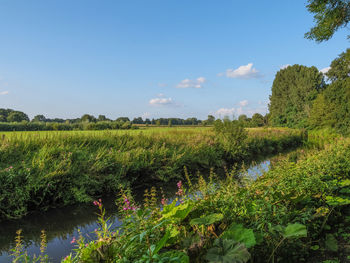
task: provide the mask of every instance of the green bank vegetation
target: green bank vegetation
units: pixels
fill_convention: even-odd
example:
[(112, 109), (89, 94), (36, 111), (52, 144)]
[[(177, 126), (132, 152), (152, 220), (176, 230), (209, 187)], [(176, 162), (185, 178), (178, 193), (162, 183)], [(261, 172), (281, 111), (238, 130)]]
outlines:
[[(178, 181), (176, 200), (166, 200), (161, 191), (153, 187), (146, 191), (143, 204), (136, 203), (129, 189), (121, 190), (117, 203), (123, 223), (119, 229), (110, 229), (108, 220), (105, 216), (103, 205), (100, 201), (93, 201), (100, 213), (100, 228), (95, 231), (96, 242), (79, 235), (71, 241), (76, 244), (76, 251), (61, 262), (218, 262), (347, 262), (350, 254), (347, 248), (350, 241), (350, 212), (348, 208), (350, 203), (350, 140), (337, 136), (312, 132), (308, 149), (300, 149), (273, 163), (271, 169), (255, 180), (236, 169), (228, 170), (224, 178), (217, 175), (212, 171), (208, 177), (200, 174), (192, 175), (185, 170), (185, 181)], [(20, 263), (27, 257), (19, 241), (13, 257)], [(41, 257), (46, 260), (44, 252)]]
[(304, 132), (288, 129), (262, 129), (247, 131), (232, 122), (216, 122), (224, 127), (215, 133), (212, 129), (151, 129), (146, 132), (140, 131), (123, 132), (119, 131), (110, 131), (90, 132), (74, 131), (70, 132), (8, 133), (2, 137), (0, 147), (0, 219), (12, 219), (21, 217), (32, 211), (82, 202), (89, 202), (103, 194), (116, 193), (121, 185), (125, 187), (129, 186), (133, 189), (143, 188), (155, 183), (175, 181), (183, 179), (183, 166), (188, 167), (189, 172), (194, 173), (198, 171), (206, 172), (212, 169), (221, 169), (234, 163), (248, 162), (256, 158), (296, 147), (302, 144), (305, 137)]

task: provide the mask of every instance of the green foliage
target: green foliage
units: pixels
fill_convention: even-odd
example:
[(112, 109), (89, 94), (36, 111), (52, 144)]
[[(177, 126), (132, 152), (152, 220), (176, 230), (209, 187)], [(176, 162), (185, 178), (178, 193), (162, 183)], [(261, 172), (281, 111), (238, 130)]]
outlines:
[(226, 120), (222, 121), (217, 119), (214, 124), (214, 130), (216, 134), (216, 139), (224, 148), (225, 152), (229, 154), (231, 158), (237, 157), (241, 159), (244, 152), (244, 148), (248, 134), (242, 125), (237, 121), (232, 121)]
[(326, 75), (329, 79), (329, 80), (333, 82), (337, 80), (344, 80), (348, 78), (349, 78), (350, 70), (350, 66), (349, 68), (350, 62), (350, 49), (347, 49), (346, 52), (341, 53), (337, 58), (333, 60), (330, 66), (330, 68), (326, 74)]
[(314, 14), (314, 18), (316, 25), (312, 28), (305, 35), (306, 38), (314, 40), (318, 42), (329, 40), (339, 28), (346, 27), (350, 19), (350, 5), (349, 1), (345, 0), (308, 0), (307, 8), (309, 12)]
[[(350, 197), (350, 139), (338, 138), (330, 144), (315, 151), (311, 150), (295, 161), (289, 162), (287, 158), (277, 161), (270, 170), (254, 181), (239, 176), (235, 181), (231, 176), (234, 172), (228, 172), (227, 178), (220, 179), (212, 174), (207, 182), (200, 176), (197, 184), (192, 184), (193, 193), (183, 189), (181, 199), (177, 198), (169, 204), (156, 205), (150, 201), (156, 193), (151, 190), (143, 205), (135, 205), (128, 191), (122, 191), (119, 205), (123, 218), (121, 227), (114, 233), (105, 217), (103, 208), (99, 201), (94, 202), (100, 210), (100, 227), (97, 231), (96, 240), (88, 242), (81, 236), (77, 242), (76, 254), (68, 256), (63, 262), (67, 263), (104, 262), (206, 262), (246, 262), (250, 259), (254, 262), (310, 262), (316, 252), (323, 251), (338, 252), (341, 246), (336, 237), (341, 234), (343, 239), (347, 238), (347, 229), (342, 231), (329, 227), (336, 222), (341, 222), (349, 205), (340, 203), (329, 205), (329, 196), (338, 200)], [(16, 257), (24, 255), (22, 250)]]
[(224, 216), (222, 215), (224, 214), (211, 214), (209, 215), (203, 216), (199, 218), (192, 219), (190, 222), (191, 225), (205, 225), (207, 226), (218, 222), (222, 220)]
[(245, 246), (233, 240), (219, 238), (214, 241), (214, 245), (213, 248), (209, 249), (206, 255), (206, 258), (209, 262), (214, 263), (243, 263), (248, 262), (249, 258), (250, 260), (250, 255)]
[(273, 125), (287, 127), (299, 127), (297, 128), (307, 127), (307, 121), (310, 114), (312, 103), (320, 92), (324, 89), (325, 85), (323, 76), (316, 67), (309, 67), (298, 65), (293, 65), (281, 70), (277, 73), (272, 86), (272, 94), (270, 98), (269, 110), (271, 115), (270, 118)]
[(330, 84), (324, 92), (318, 96), (314, 103), (311, 113), (310, 120), (310, 125), (314, 128), (318, 128), (331, 127), (344, 134), (346, 134), (349, 132), (350, 118), (350, 78), (343, 80), (337, 80)]
[(221, 238), (234, 240), (245, 245), (245, 247), (250, 248), (256, 245), (256, 239), (253, 230), (251, 229), (243, 228), (245, 227), (241, 224), (232, 224), (226, 231), (222, 233)]
[(264, 116), (260, 115), (262, 114), (256, 113), (254, 114), (253, 115), (251, 120), (252, 126), (253, 127), (260, 127), (264, 126), (265, 122), (264, 124)]
[(16, 122), (29, 121), (29, 117), (24, 113), (19, 111), (13, 111), (9, 113), (7, 117), (7, 122)]
[(328, 234), (326, 235), (325, 244), (325, 248), (330, 251), (337, 252), (338, 250), (338, 244), (336, 239), (333, 234)]
[(309, 122), (311, 128), (322, 128), (329, 127), (334, 129), (343, 134), (348, 134), (350, 125), (350, 79), (349, 75), (350, 71), (350, 48), (344, 53), (340, 54), (339, 57), (334, 60), (331, 65), (331, 69), (326, 73), (327, 77), (333, 82), (320, 94), (317, 97), (313, 104), (311, 111)]
[(288, 226), (284, 229), (283, 233), (283, 237), (287, 239), (290, 238), (295, 238), (306, 237), (307, 235), (307, 233), (306, 226), (298, 223), (293, 223), (295, 224), (288, 224)]
[[(154, 131), (156, 129), (147, 131), (129, 131), (81, 132), (77, 131), (67, 132), (7, 133), (0, 139), (0, 184), (4, 186), (0, 188), (0, 220), (18, 218), (34, 210), (66, 205), (83, 202), (88, 202), (102, 194), (113, 193), (119, 190), (120, 186), (144, 187), (156, 183), (173, 181), (184, 178), (183, 171), (184, 166), (188, 167), (188, 174), (194, 174), (198, 171), (208, 171), (212, 168), (221, 168), (224, 162), (229, 164), (233, 161), (248, 162), (258, 157), (292, 148), (302, 144), (304, 136), (299, 131), (283, 129), (258, 129), (249, 131), (249, 135), (244, 143), (238, 144), (234, 141), (221, 139), (231, 133), (225, 133), (216, 138), (211, 129), (194, 129)], [(233, 145), (240, 145), (237, 150)], [(246, 132), (239, 127), (239, 131)]]

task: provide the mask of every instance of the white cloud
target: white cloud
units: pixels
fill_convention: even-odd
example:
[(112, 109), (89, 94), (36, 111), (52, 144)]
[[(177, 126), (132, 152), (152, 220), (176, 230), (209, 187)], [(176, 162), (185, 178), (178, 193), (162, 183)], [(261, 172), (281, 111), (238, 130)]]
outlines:
[(286, 69), (287, 67), (292, 66), (290, 64), (287, 64), (280, 66), (281, 71), (282, 69)]
[[(262, 76), (256, 68), (253, 68), (253, 63), (248, 63), (247, 65), (243, 65), (241, 66), (236, 69), (227, 69), (225, 75), (226, 73), (226, 77), (230, 78), (234, 78), (249, 79), (258, 78), (262, 77)], [(218, 76), (222, 76), (223, 74), (224, 73), (219, 73)]]
[(202, 84), (206, 82), (206, 79), (204, 77), (200, 77), (196, 79), (195, 80), (187, 79), (182, 80), (176, 87), (177, 88), (202, 88), (203, 86)]
[(9, 91), (2, 91), (1, 93), (0, 91), (0, 95), (5, 95), (9, 94)]
[(332, 67), (327, 67), (320, 70), (320, 72), (324, 74), (328, 72), (331, 68)]
[(173, 102), (172, 98), (154, 98), (149, 101), (149, 103), (150, 105), (155, 106), (160, 106), (169, 105), (173, 104)]
[(248, 100), (242, 100), (244, 101), (240, 101), (239, 104), (239, 105), (243, 107), (248, 105)]

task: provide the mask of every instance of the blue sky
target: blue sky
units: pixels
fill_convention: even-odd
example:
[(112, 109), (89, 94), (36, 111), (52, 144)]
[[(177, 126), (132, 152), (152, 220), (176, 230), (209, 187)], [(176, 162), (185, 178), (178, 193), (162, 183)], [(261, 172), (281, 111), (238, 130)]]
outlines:
[(163, 0), (115, 0), (111, 1), (83, 0), (0, 0), (0, 108), (11, 108), (24, 111), (32, 117), (37, 114), (43, 114), (48, 117), (75, 118), (87, 113), (95, 115), (103, 114), (113, 119), (120, 116), (157, 118), (162, 117), (197, 117), (204, 120), (209, 113), (219, 116), (245, 113), (249, 115), (255, 112), (265, 113), (275, 73), (284, 65), (292, 64), (313, 65), (321, 70), (328, 67), (333, 59), (348, 47), (347, 30), (341, 30), (328, 42), (318, 44), (303, 37), (313, 24), (313, 18), (305, 8), (306, 1), (286, 1), (270, 0), (266, 1)]

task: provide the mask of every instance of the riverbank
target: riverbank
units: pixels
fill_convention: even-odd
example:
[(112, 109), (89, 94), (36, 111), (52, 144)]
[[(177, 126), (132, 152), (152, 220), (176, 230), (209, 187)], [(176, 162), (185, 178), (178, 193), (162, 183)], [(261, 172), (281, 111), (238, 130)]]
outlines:
[(217, 134), (210, 128), (180, 128), (138, 131), (63, 132), (43, 132), (7, 133), (0, 142), (0, 220), (4, 220), (20, 218), (32, 211), (43, 210), (80, 203), (87, 203), (99, 198), (102, 194), (115, 193), (119, 191), (120, 187), (129, 187), (133, 189), (149, 187), (160, 182), (167, 183), (185, 179), (184, 166), (188, 168), (188, 173), (207, 172), (211, 169), (228, 168), (235, 163), (248, 162), (257, 158), (302, 145), (305, 139), (305, 134), (301, 131), (289, 129), (253, 129), (248, 131), (248, 136), (237, 145), (237, 140), (228, 140), (221, 134)]
[(341, 138), (327, 145), (321, 150), (299, 151), (295, 160), (295, 154), (277, 162), (274, 167), (256, 180), (247, 180), (247, 176), (238, 178), (234, 171), (227, 173), (227, 178), (222, 180), (213, 174), (207, 181), (200, 175), (197, 185), (188, 180), (187, 187), (179, 181), (177, 194), (178, 199), (170, 204), (163, 203), (160, 210), (158, 201), (151, 196), (145, 200), (143, 208), (139, 208), (127, 191), (120, 199), (119, 206), (124, 216), (120, 232), (108, 228), (108, 222), (104, 219), (103, 206), (100, 202), (94, 202), (101, 213), (100, 220), (102, 227), (97, 230), (98, 240), (90, 241), (81, 236), (76, 238), (77, 254), (68, 256), (63, 262), (98, 262), (102, 259), (113, 262), (246, 262), (250, 261), (259, 262), (348, 262), (350, 253), (348, 249), (350, 240), (349, 233), (350, 213), (349, 209), (350, 199), (350, 140)]

